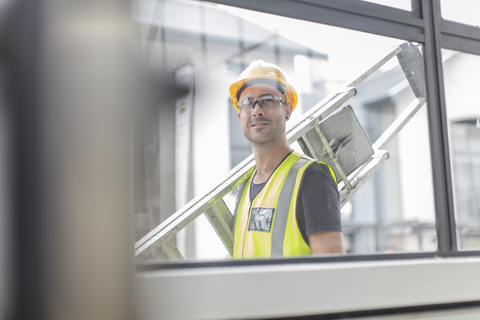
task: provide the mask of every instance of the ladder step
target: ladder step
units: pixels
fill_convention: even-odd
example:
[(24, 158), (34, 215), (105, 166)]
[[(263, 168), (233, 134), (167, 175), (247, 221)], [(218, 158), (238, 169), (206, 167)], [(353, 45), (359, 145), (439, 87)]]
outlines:
[(230, 254), (233, 254), (233, 216), (223, 200), (221, 199), (213, 204), (210, 208), (205, 211), (205, 215), (210, 222), (212, 226)]

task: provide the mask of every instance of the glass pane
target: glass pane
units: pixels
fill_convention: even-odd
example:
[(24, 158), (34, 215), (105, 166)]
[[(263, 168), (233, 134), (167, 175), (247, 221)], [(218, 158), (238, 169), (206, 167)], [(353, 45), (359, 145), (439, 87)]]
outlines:
[(374, 3), (386, 6), (388, 6), (408, 11), (411, 11), (411, 0), (361, 0)]
[(441, 14), (444, 19), (475, 26), (480, 26), (480, 18), (478, 14), (480, 10), (480, 2), (476, 0), (441, 0)]
[[(141, 0), (138, 5), (136, 17), (140, 27), (138, 42), (143, 50), (151, 45), (151, 54), (146, 62), (151, 69), (175, 74), (178, 81), (189, 87), (189, 98), (171, 103), (170, 107), (177, 112), (173, 120), (163, 124), (163, 128), (176, 124), (177, 132), (165, 132), (153, 125), (146, 135), (151, 137), (146, 147), (145, 166), (149, 166), (151, 174), (146, 174), (144, 205), (139, 205), (145, 233), (174, 212), (170, 207), (165, 208), (163, 201), (174, 201), (176, 211), (189, 200), (209, 192), (228, 176), (230, 170), (252, 153), (251, 143), (244, 136), (237, 113), (230, 102), (228, 88), (252, 61), (260, 59), (276, 64), (286, 72), (288, 81), (296, 88), (299, 98), (298, 104), (287, 124), (287, 131), (327, 95), (344, 90), (347, 81), (357, 78), (405, 42), (404, 41), (271, 15), (203, 2), (176, 0)], [(433, 251), (437, 249), (431, 172), (429, 139), (426, 108), (423, 104), (401, 131), (380, 150), (388, 150), (389, 157), (375, 174), (367, 170), (360, 176), (365, 182), (341, 210), (344, 240), (348, 253), (375, 253)], [(350, 104), (361, 129), (355, 137), (372, 146), (402, 112), (407, 112), (417, 105), (411, 83), (413, 72), (407, 78), (397, 58), (393, 53), (392, 58), (356, 87), (358, 93), (339, 108), (345, 111)], [(230, 256), (203, 214), (192, 224), (190, 229), (175, 238), (178, 248), (187, 259), (223, 259)], [(421, 45), (411, 43), (409, 48), (418, 55), (403, 59), (402, 63), (419, 75), (415, 88), (423, 89)], [(223, 199), (233, 213), (236, 194), (236, 189)], [(164, 189), (174, 185), (176, 192), (170, 199), (162, 198), (162, 193), (171, 192)], [(159, 156), (158, 140), (165, 145), (171, 144), (171, 148)], [(185, 150), (173, 161), (169, 158), (175, 148)], [(295, 142), (294, 149), (302, 153), (308, 152)], [(183, 125), (176, 121), (175, 117), (184, 119)], [(158, 187), (158, 178), (162, 181), (163, 189)], [(167, 134), (174, 134), (168, 139), (161, 138)], [(180, 140), (179, 135), (192, 138)], [(348, 177), (353, 181), (355, 172)], [(365, 161), (373, 161), (369, 156)]]
[(449, 140), (454, 190), (454, 198), (459, 246), (462, 249), (480, 249), (480, 118), (480, 108), (476, 94), (480, 83), (480, 56), (445, 50), (443, 54), (443, 62), (449, 132)]

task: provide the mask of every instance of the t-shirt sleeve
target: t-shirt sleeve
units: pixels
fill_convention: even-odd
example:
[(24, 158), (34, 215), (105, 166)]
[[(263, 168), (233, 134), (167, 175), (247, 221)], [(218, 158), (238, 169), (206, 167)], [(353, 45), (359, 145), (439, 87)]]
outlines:
[(306, 235), (317, 232), (326, 231), (342, 231), (339, 195), (336, 183), (330, 174), (327, 164), (322, 166), (315, 162), (306, 169), (302, 183), (299, 198), (304, 217), (300, 217), (300, 224), (305, 224), (303, 225)]

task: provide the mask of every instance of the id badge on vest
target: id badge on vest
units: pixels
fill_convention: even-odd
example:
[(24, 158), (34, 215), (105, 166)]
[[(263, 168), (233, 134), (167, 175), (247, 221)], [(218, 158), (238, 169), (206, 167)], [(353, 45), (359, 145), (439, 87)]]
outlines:
[(256, 207), (252, 209), (248, 226), (248, 231), (270, 232), (272, 224), (274, 212), (274, 208)]

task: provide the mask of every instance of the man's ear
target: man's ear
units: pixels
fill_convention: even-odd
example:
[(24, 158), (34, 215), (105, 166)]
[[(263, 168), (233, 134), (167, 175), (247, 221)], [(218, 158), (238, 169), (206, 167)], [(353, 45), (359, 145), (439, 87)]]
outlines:
[(240, 120), (241, 118), (240, 112), (237, 112), (237, 115)]
[(291, 103), (287, 103), (286, 105), (285, 103), (285, 114), (286, 120), (290, 120), (289, 119), (291, 116), (292, 111), (293, 107)]

